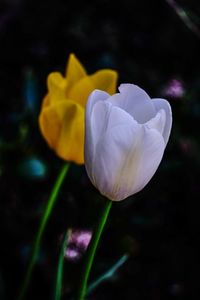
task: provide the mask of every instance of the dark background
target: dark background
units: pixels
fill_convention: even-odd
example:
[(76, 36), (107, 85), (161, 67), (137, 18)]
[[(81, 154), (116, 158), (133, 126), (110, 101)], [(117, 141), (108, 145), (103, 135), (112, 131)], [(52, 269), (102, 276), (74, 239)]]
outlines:
[[(118, 270), (115, 275), (97, 288), (88, 299), (156, 300), (161, 299), (196, 299), (200, 298), (199, 287), (199, 258), (200, 220), (199, 213), (200, 173), (200, 37), (200, 9), (199, 1), (177, 1), (199, 30), (195, 31), (188, 27), (169, 4), (165, 0), (115, 1), (66, 1), (0, 0), (0, 192), (0, 223), (1, 232), (0, 261), (0, 299), (15, 299), (24, 274), (31, 243), (34, 237), (42, 211), (59, 170), (63, 163), (47, 146), (38, 129), (37, 119), (42, 99), (46, 92), (46, 77), (52, 70), (64, 73), (69, 53), (74, 52), (90, 73), (102, 68), (113, 68), (119, 72), (119, 83), (125, 82), (134, 83), (145, 89), (151, 97), (166, 97), (170, 102), (173, 112), (173, 130), (162, 163), (150, 183), (139, 193), (119, 203), (114, 203), (96, 258), (91, 276), (92, 280), (109, 268), (124, 254), (128, 252), (129, 258)], [(103, 200), (88, 180), (84, 167), (72, 165), (46, 230), (38, 263), (37, 263), (27, 299), (52, 299), (56, 266), (62, 234), (69, 228), (92, 229)], [(76, 262), (65, 261), (63, 299), (71, 299), (76, 287), (82, 264), (82, 259)], [(178, 79), (183, 85), (184, 92), (181, 97), (164, 95), (164, 91), (171, 79)]]

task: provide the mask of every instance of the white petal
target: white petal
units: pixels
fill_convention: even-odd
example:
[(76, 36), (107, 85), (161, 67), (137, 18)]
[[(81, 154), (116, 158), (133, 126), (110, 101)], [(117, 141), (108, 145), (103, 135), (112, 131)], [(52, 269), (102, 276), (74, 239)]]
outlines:
[[(104, 195), (113, 200), (121, 200), (127, 198), (129, 195), (130, 189), (130, 184), (132, 189), (132, 187), (136, 169), (132, 167), (137, 161), (137, 157), (139, 153), (133, 152), (129, 160), (130, 152), (137, 147), (136, 146), (140, 137), (141, 124), (140, 126), (134, 121), (131, 126), (124, 125), (116, 126), (109, 130), (102, 136), (97, 145), (93, 172), (94, 184), (100, 191)], [(130, 159), (132, 164), (130, 165)]]
[(110, 131), (100, 140), (97, 146), (96, 157), (94, 164), (93, 176), (94, 180), (93, 183), (100, 191), (103, 194), (112, 200), (119, 201), (124, 199), (131, 195), (136, 193), (142, 189), (147, 184), (154, 174), (158, 167), (162, 158), (165, 147), (163, 137), (159, 134), (157, 130), (152, 129), (148, 129), (144, 126), (135, 123), (131, 126), (116, 126)]
[(156, 98), (151, 100), (157, 112), (161, 109), (164, 109), (166, 114), (166, 118), (165, 127), (163, 133), (163, 137), (165, 141), (166, 145), (167, 144), (171, 130), (172, 124), (172, 114), (171, 107), (168, 101), (164, 99)]
[(91, 114), (93, 107), (98, 101), (103, 101), (110, 97), (111, 96), (107, 93), (103, 91), (99, 90), (95, 89), (97, 90), (95, 90), (89, 95), (86, 106), (86, 112), (87, 114)]
[(92, 113), (91, 116), (91, 126), (93, 133), (93, 139), (95, 140), (95, 144), (102, 136), (106, 132), (108, 128), (110, 129), (115, 126), (120, 126), (118, 125), (126, 124), (127, 126), (132, 124), (132, 122), (136, 122), (131, 115), (130, 115), (124, 110), (118, 107), (111, 104), (110, 102), (106, 101), (98, 101), (93, 107)]
[(143, 127), (144, 131), (143, 134), (143, 138), (138, 146), (139, 152), (140, 150), (140, 155), (138, 161), (137, 170), (136, 174), (133, 188), (133, 192), (136, 193), (143, 189), (153, 176), (157, 169), (162, 159), (165, 148), (165, 145), (164, 140), (162, 136), (157, 130), (153, 129), (149, 129), (144, 126)]
[[(107, 99), (110, 95), (105, 92), (98, 90), (94, 90), (90, 95), (88, 98), (87, 105), (86, 103), (85, 120), (85, 142), (84, 149), (85, 163), (89, 169), (90, 168), (91, 168), (94, 158), (94, 146), (95, 138), (93, 135), (93, 133), (91, 125), (91, 115), (93, 107), (98, 101), (103, 101)], [(87, 173), (91, 174), (91, 170)]]
[(95, 104), (93, 107), (91, 115), (90, 114), (91, 122), (92, 135), (94, 142), (94, 144), (95, 146), (98, 140), (106, 130), (110, 114), (112, 106), (112, 104), (107, 101), (100, 101), (96, 103)]
[(165, 128), (166, 118), (166, 114), (164, 110), (162, 109), (159, 111), (158, 112), (155, 117), (143, 125), (145, 126), (149, 129), (156, 129), (162, 136)]
[(156, 112), (150, 98), (144, 90), (135, 85), (131, 84), (121, 84), (119, 88), (120, 93), (116, 94), (112, 96), (108, 99), (112, 104), (120, 107), (126, 111), (133, 116), (136, 121), (141, 124), (145, 123), (155, 116)]
[[(125, 111), (118, 107), (112, 105), (110, 102), (106, 101), (98, 101), (93, 107), (92, 113), (90, 117), (90, 128), (92, 140), (92, 148), (93, 146), (92, 154), (89, 159), (90, 159), (90, 163), (91, 167), (88, 171), (92, 174), (94, 174), (93, 165), (94, 167), (94, 160), (91, 158), (97, 156), (96, 151), (96, 146), (100, 139), (106, 134), (107, 130), (111, 130), (113, 127), (121, 125), (132, 126), (132, 125), (137, 122)], [(86, 134), (85, 151), (86, 161), (88, 161), (87, 154), (89, 147), (89, 152), (91, 152), (90, 147), (91, 140), (87, 139), (87, 131)], [(87, 147), (87, 143), (89, 144)]]

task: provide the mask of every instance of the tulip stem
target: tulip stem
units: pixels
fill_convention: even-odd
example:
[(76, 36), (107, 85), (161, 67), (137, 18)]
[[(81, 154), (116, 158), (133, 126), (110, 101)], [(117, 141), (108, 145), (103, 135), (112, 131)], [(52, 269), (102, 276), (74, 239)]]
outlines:
[(104, 205), (102, 214), (100, 216), (99, 220), (96, 225), (96, 227), (93, 233), (92, 238), (87, 251), (85, 259), (85, 263), (81, 279), (80, 287), (78, 291), (78, 295), (77, 300), (84, 300), (85, 294), (86, 294), (87, 284), (91, 269), (95, 255), (98, 244), (105, 225), (112, 205), (112, 201), (108, 200), (106, 200), (105, 205)]
[(29, 262), (22, 287), (18, 300), (23, 300), (25, 297), (27, 290), (29, 286), (31, 277), (32, 275), (33, 269), (38, 258), (42, 237), (46, 227), (47, 223), (52, 212), (61, 187), (68, 172), (70, 164), (68, 163), (62, 167), (60, 172), (59, 173), (51, 192), (42, 216), (41, 218), (39, 227), (34, 240), (30, 258)]
[(63, 241), (60, 252), (59, 256), (57, 269), (56, 276), (55, 293), (55, 295), (54, 300), (59, 300), (61, 299), (62, 289), (63, 272), (64, 262), (65, 251), (66, 251), (68, 239), (68, 232), (66, 232), (64, 236)]

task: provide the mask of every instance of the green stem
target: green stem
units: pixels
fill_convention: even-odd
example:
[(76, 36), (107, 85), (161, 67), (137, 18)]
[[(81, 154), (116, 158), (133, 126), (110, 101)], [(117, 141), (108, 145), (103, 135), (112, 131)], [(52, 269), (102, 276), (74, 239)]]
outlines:
[(87, 287), (87, 284), (91, 269), (96, 251), (101, 235), (107, 220), (108, 216), (110, 210), (112, 205), (112, 201), (108, 200), (106, 200), (105, 205), (103, 209), (103, 213), (100, 216), (99, 220), (95, 229), (93, 233), (92, 239), (88, 248), (88, 250), (86, 254), (86, 258), (83, 272), (80, 287), (78, 291), (78, 295), (77, 300), (83, 300), (85, 296)]
[(62, 245), (60, 252), (58, 263), (56, 279), (55, 292), (55, 300), (60, 300), (61, 298), (62, 285), (63, 271), (64, 259), (65, 251), (67, 246), (68, 236), (68, 232), (67, 232), (64, 237)]
[(26, 272), (25, 277), (20, 294), (18, 298), (18, 300), (23, 300), (27, 291), (29, 285), (33, 270), (35, 264), (38, 257), (38, 255), (40, 248), (41, 240), (45, 229), (49, 218), (51, 214), (57, 198), (64, 179), (68, 172), (70, 164), (68, 163), (62, 167), (60, 172), (57, 178), (52, 190), (45, 209), (43, 213), (37, 233), (34, 241), (31, 255), (28, 267)]
[(129, 255), (127, 254), (125, 254), (110, 268), (104, 273), (100, 276), (93, 282), (91, 283), (87, 289), (87, 295), (88, 295), (95, 289), (103, 282), (110, 279), (114, 276), (116, 271), (126, 262), (129, 257)]

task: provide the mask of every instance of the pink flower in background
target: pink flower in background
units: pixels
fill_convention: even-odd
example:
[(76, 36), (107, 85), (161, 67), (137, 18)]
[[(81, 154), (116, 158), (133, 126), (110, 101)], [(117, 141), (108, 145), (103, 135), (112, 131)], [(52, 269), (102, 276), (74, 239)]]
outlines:
[(78, 250), (76, 249), (67, 248), (65, 253), (65, 257), (69, 260), (76, 260), (80, 258), (80, 254)]
[(183, 82), (181, 80), (175, 79), (171, 79), (168, 83), (163, 90), (163, 95), (166, 96), (173, 98), (181, 98), (183, 95), (185, 91), (184, 89)]
[(68, 245), (65, 253), (65, 257), (69, 260), (75, 261), (76, 260), (80, 259), (82, 255), (86, 250), (90, 242), (92, 236), (92, 232), (88, 230), (81, 230), (73, 229), (69, 231), (69, 234)]

